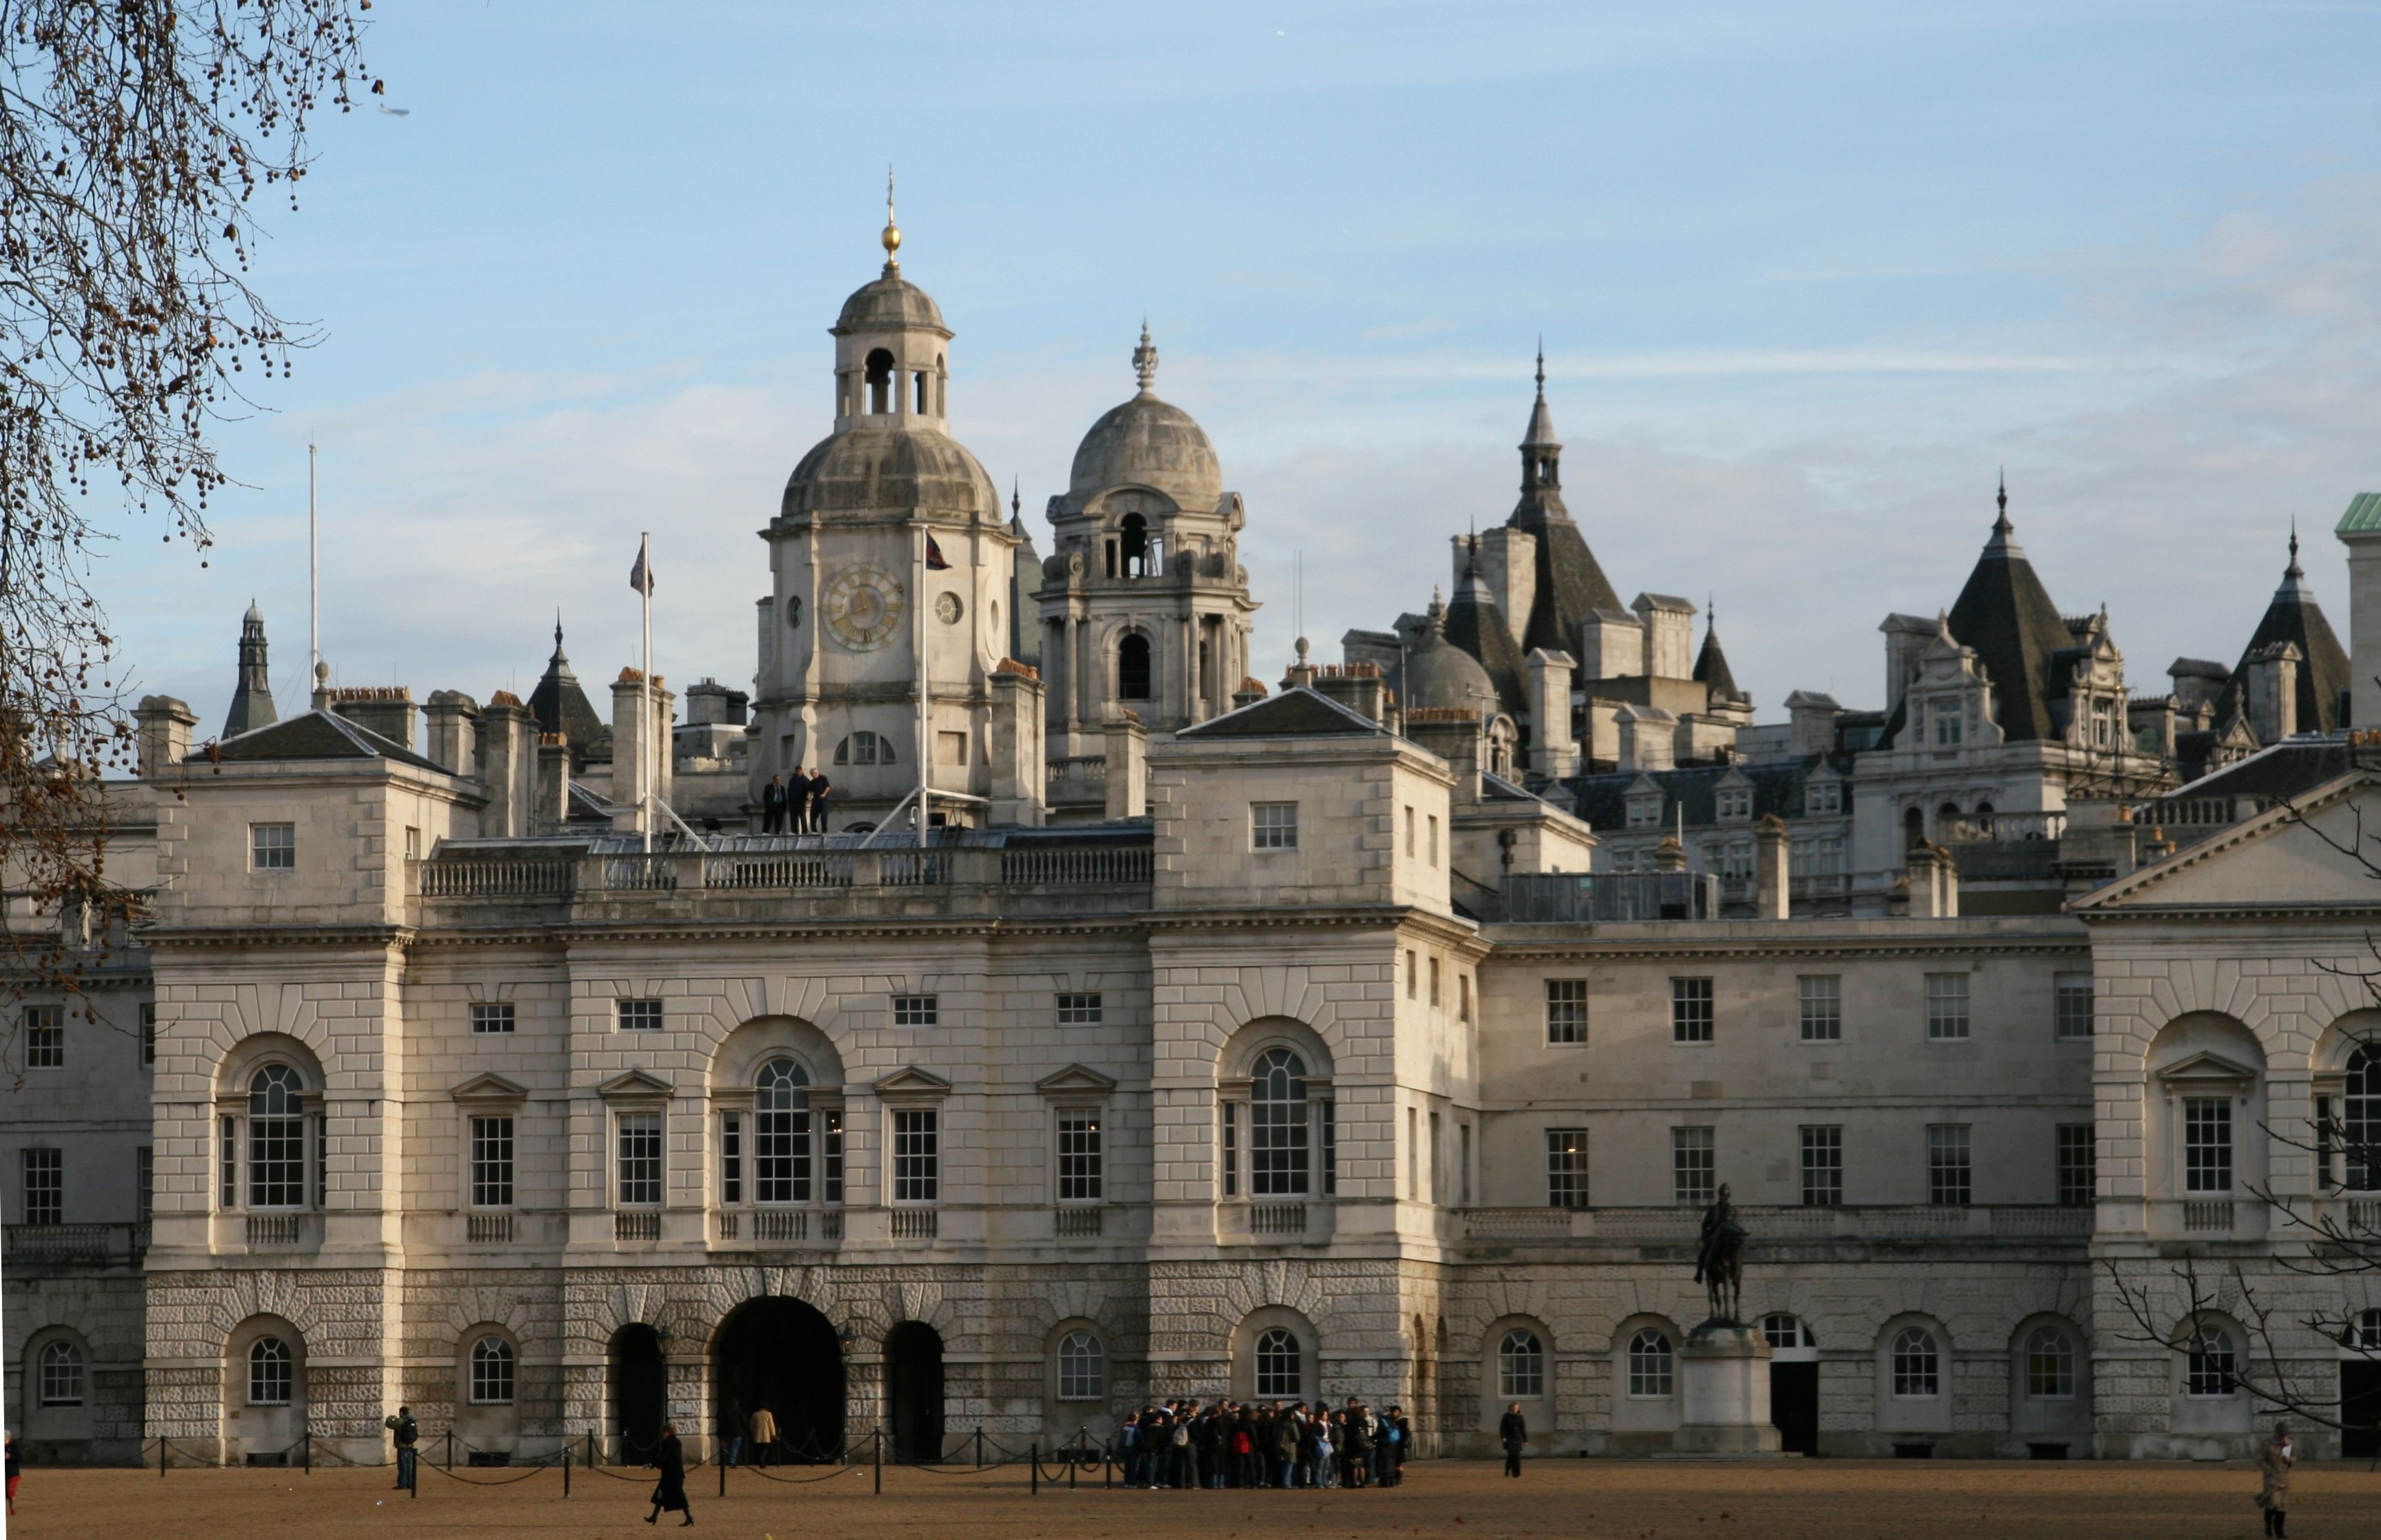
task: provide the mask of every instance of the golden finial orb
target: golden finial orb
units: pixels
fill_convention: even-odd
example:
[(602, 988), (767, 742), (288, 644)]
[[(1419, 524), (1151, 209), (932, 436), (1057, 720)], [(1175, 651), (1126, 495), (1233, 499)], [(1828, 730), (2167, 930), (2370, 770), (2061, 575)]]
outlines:
[(879, 239), (887, 255), (887, 267), (897, 267), (897, 252), (902, 238), (895, 219), (894, 192), (894, 180), (892, 168), (888, 166), (887, 186), (887, 222)]

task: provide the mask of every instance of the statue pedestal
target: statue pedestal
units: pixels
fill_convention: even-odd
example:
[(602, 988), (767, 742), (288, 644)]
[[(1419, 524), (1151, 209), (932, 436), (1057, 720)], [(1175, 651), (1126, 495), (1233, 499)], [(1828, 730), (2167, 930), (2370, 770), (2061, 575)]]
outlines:
[(1777, 1457), (1781, 1451), (1781, 1433), (1771, 1422), (1770, 1380), (1771, 1351), (1759, 1329), (1734, 1322), (1708, 1321), (1691, 1332), (1680, 1353), (1682, 1422), (1673, 1438), (1678, 1454), (1728, 1457)]

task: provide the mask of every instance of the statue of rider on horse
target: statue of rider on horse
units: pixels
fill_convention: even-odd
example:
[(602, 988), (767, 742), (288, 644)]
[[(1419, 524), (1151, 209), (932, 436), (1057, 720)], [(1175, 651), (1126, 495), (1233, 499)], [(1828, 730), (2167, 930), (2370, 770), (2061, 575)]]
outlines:
[(1737, 1325), (1741, 1293), (1741, 1255), (1748, 1235), (1731, 1203), (1729, 1186), (1720, 1185), (1716, 1201), (1707, 1208), (1702, 1219), (1694, 1280), (1706, 1286), (1712, 1322)]

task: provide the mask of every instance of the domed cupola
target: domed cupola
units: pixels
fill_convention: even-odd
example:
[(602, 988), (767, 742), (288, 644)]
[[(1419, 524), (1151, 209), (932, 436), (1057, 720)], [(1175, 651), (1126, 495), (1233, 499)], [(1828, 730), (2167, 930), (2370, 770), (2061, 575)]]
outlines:
[(1486, 669), (1466, 651), (1446, 640), (1447, 607), (1435, 593), (1423, 628), (1404, 653), (1395, 682), (1399, 703), (1408, 709), (1454, 709), (1490, 714), (1498, 709), (1498, 692)]
[(1074, 457), (1068, 487), (1072, 497), (1085, 499), (1108, 489), (1129, 485), (1146, 486), (1163, 493), (1184, 510), (1204, 512), (1214, 510), (1224, 492), (1219, 462), (1209, 437), (1187, 411), (1156, 397), (1152, 386), (1159, 358), (1144, 324), (1133, 360), (1140, 388), (1134, 397), (1103, 415), (1085, 434)]

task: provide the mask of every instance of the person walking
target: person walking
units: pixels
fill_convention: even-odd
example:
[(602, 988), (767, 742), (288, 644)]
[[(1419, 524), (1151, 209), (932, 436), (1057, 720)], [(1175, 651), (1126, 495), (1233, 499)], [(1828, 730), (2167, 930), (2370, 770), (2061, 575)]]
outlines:
[(2277, 1423), (2271, 1440), (2261, 1446), (2256, 1461), (2263, 1484), (2255, 1500), (2264, 1512), (2265, 1534), (2287, 1540), (2287, 1508), (2291, 1470), (2296, 1458), (2287, 1423)]
[(1520, 1401), (1512, 1402), (1499, 1423), (1498, 1436), (1506, 1453), (1505, 1476), (1518, 1478), (1520, 1474), (1521, 1450), (1527, 1440), (1526, 1424)]
[(1403, 1469), (1411, 1435), (1410, 1423), (1405, 1419), (1400, 1407), (1393, 1405), (1387, 1408), (1382, 1422), (1384, 1448), (1381, 1475), (1383, 1485), (1393, 1486), (1401, 1485)]
[(653, 1494), (653, 1511), (644, 1521), (650, 1525), (656, 1524), (661, 1511), (679, 1511), (684, 1515), (680, 1528), (694, 1523), (684, 1485), (685, 1469), (681, 1444), (674, 1424), (665, 1424), (653, 1462), (659, 1471), (659, 1479)]
[(788, 809), (788, 790), (782, 774), (773, 776), (762, 791), (763, 834), (775, 835), (783, 831)]
[(777, 1425), (768, 1404), (764, 1401), (760, 1404), (751, 1419), (751, 1437), (756, 1466), (765, 1468), (769, 1455), (778, 1436)]
[[(6, 1513), (13, 1518), (17, 1511), (16, 1501), (20, 1476), (19, 1461), (17, 1436), (11, 1431), (5, 1436), (5, 1473)], [(161, 1466), (166, 1457), (161, 1445)]]
[(397, 1478), (394, 1489), (413, 1489), (418, 1474), (416, 1447), (419, 1436), (419, 1426), (409, 1407), (401, 1405), (396, 1416), (388, 1420), (386, 1425), (392, 1433), (397, 1462)]
[(738, 1400), (732, 1398), (727, 1401), (722, 1423), (723, 1442), (726, 1466), (732, 1467), (737, 1464), (743, 1442), (746, 1421)]

